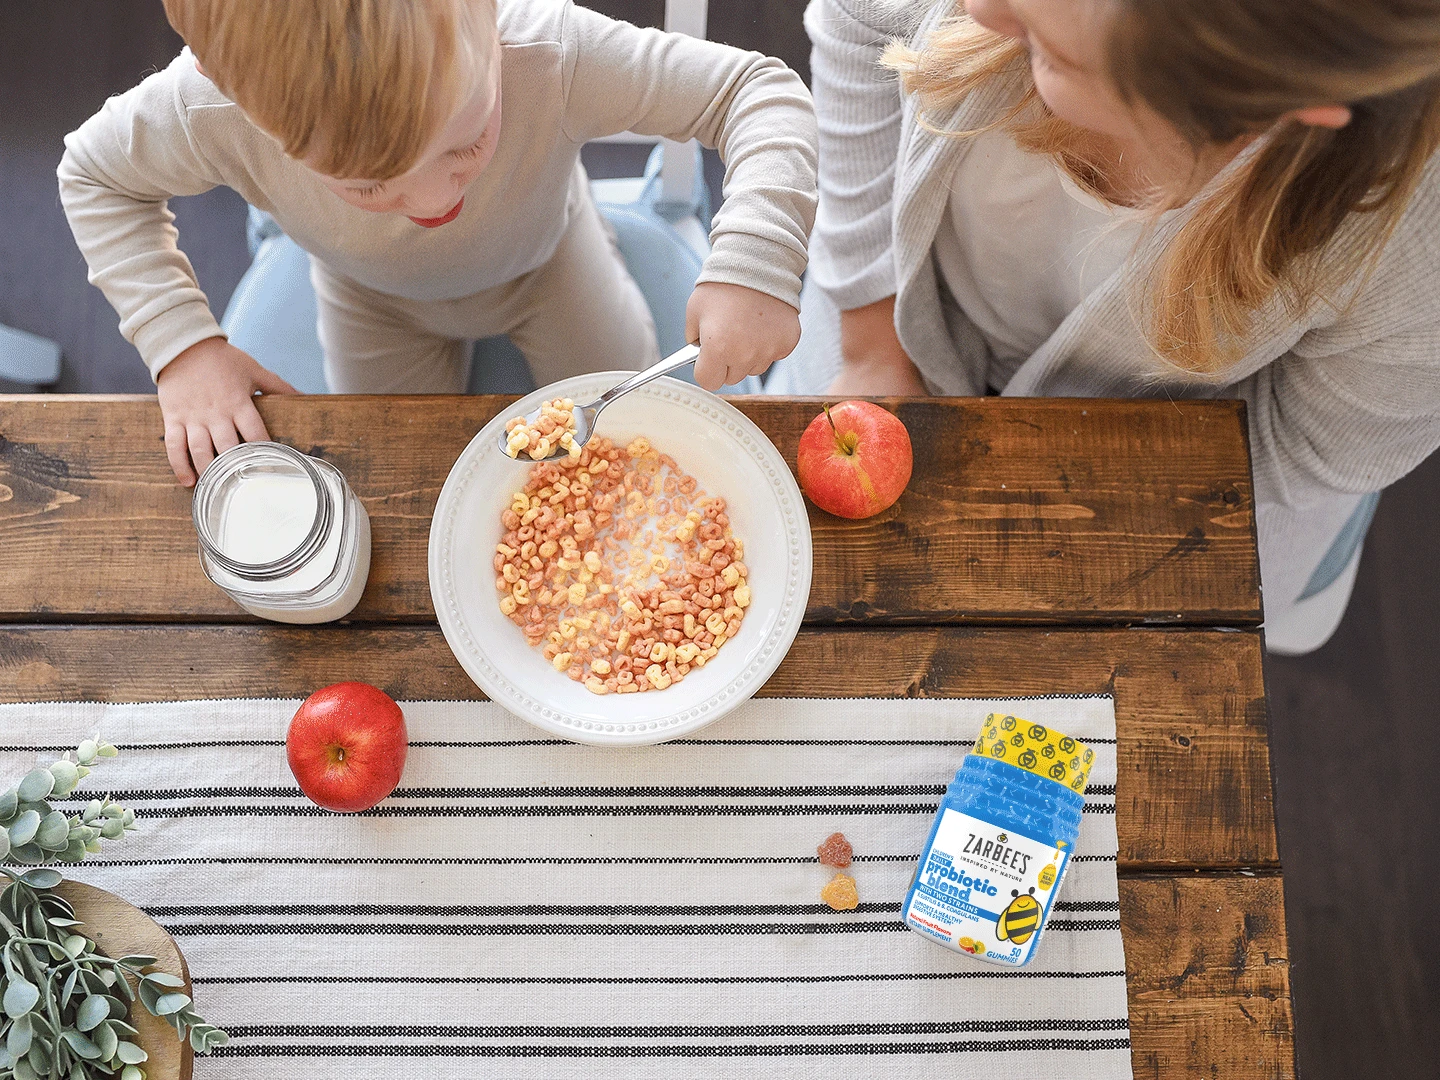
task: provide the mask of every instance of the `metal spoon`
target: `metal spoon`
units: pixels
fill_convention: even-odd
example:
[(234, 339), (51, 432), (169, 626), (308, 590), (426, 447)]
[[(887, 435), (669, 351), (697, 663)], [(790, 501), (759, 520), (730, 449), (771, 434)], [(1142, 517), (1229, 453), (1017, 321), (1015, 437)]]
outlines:
[[(661, 376), (669, 374), (695, 361), (701, 351), (698, 344), (689, 344), (650, 367), (632, 376), (612, 388), (593, 403), (575, 406), (576, 428), (573, 437), (574, 444), (583, 447), (592, 437), (600, 413), (610, 404), (625, 394), (646, 384)], [(566, 457), (569, 451), (557, 445), (555, 451), (542, 460), (548, 461)], [(502, 432), (497, 441), (502, 453), (508, 450), (508, 433)], [(527, 425), (539, 420), (540, 410), (536, 409), (525, 417)], [(517, 460), (532, 461), (523, 450)]]

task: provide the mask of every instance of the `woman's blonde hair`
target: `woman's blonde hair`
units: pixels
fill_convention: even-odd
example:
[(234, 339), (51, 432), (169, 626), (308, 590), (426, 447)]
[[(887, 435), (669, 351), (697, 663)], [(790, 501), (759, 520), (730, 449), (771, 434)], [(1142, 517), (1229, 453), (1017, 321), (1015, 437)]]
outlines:
[[(1162, 359), (1194, 373), (1217, 374), (1239, 359), (1254, 312), (1277, 294), (1296, 315), (1318, 302), (1335, 303), (1339, 292), (1368, 269), (1398, 222), (1440, 138), (1440, 0), (1111, 0), (1107, 71), (1125, 100), (1142, 102), (1178, 129), (1199, 158), (1244, 136), (1266, 136), (1244, 159), (1208, 187), (1169, 241), (1139, 303), (1147, 336)], [(892, 43), (883, 61), (899, 73), (904, 90), (918, 94), (923, 117), (947, 116), (967, 95), (995, 79), (1012, 79), (1025, 90), (999, 123), (1027, 150), (1052, 154), (1079, 182), (1095, 191), (1103, 186), (1091, 139), (1040, 107), (1023, 45), (975, 24), (957, 3), (955, 13), (918, 44)], [(1333, 102), (1350, 106), (1352, 119), (1340, 129), (1321, 129), (1282, 117), (1294, 110)]]
[(286, 153), (335, 178), (387, 181), (408, 172), (495, 61), (497, 38), (495, 0), (164, 0), (170, 22), (195, 54), (207, 76), (259, 126), (280, 141)]

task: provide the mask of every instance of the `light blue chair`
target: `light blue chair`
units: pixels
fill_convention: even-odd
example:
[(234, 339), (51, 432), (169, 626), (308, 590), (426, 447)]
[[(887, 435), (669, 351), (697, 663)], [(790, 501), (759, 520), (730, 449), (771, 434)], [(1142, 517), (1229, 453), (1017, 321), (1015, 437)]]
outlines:
[(0, 392), (26, 392), (58, 382), (61, 370), (61, 350), (57, 343), (29, 332), (0, 325)]

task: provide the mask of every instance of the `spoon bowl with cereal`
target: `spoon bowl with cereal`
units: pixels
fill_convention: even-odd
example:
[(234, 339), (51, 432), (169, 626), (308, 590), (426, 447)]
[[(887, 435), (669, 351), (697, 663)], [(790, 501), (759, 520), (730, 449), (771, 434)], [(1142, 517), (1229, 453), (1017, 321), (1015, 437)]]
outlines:
[(577, 405), (570, 398), (559, 398), (544, 403), (534, 412), (508, 421), (498, 441), (501, 451), (518, 460), (522, 454), (534, 461), (549, 461), (579, 457), (583, 448), (593, 435), (599, 415), (606, 407), (622, 396), (662, 376), (695, 362), (700, 352), (698, 344), (689, 344), (655, 364), (616, 385), (591, 404)]

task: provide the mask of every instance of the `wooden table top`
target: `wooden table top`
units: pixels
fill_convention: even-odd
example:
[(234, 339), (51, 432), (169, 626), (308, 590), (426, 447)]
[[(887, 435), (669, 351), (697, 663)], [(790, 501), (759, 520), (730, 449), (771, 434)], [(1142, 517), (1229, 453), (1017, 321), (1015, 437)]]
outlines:
[[(762, 694), (774, 696), (1007, 696), (1061, 692), (1111, 692), (1117, 713), (1121, 920), (1126, 949), (1135, 1076), (1293, 1077), (1295, 1068), (1282, 882), (1275, 839), (1252, 491), (1243, 407), (1240, 403), (928, 398), (890, 403), (909, 427), (916, 450), (914, 479), (896, 508), (854, 524), (811, 510), (816, 566), (805, 630)], [(301, 696), (328, 682), (363, 678), (399, 698), (480, 698), (434, 626), (425, 558), (430, 515), (451, 463), (478, 429), (513, 398), (262, 398), (271, 436), (339, 465), (365, 503), (374, 527), (371, 581), (352, 621), (339, 627), (297, 628), (261, 623), (242, 613), (200, 573), (187, 495), (170, 477), (153, 397), (0, 397), (0, 701), (174, 699), (237, 696)], [(816, 400), (734, 399), (791, 460)]]

